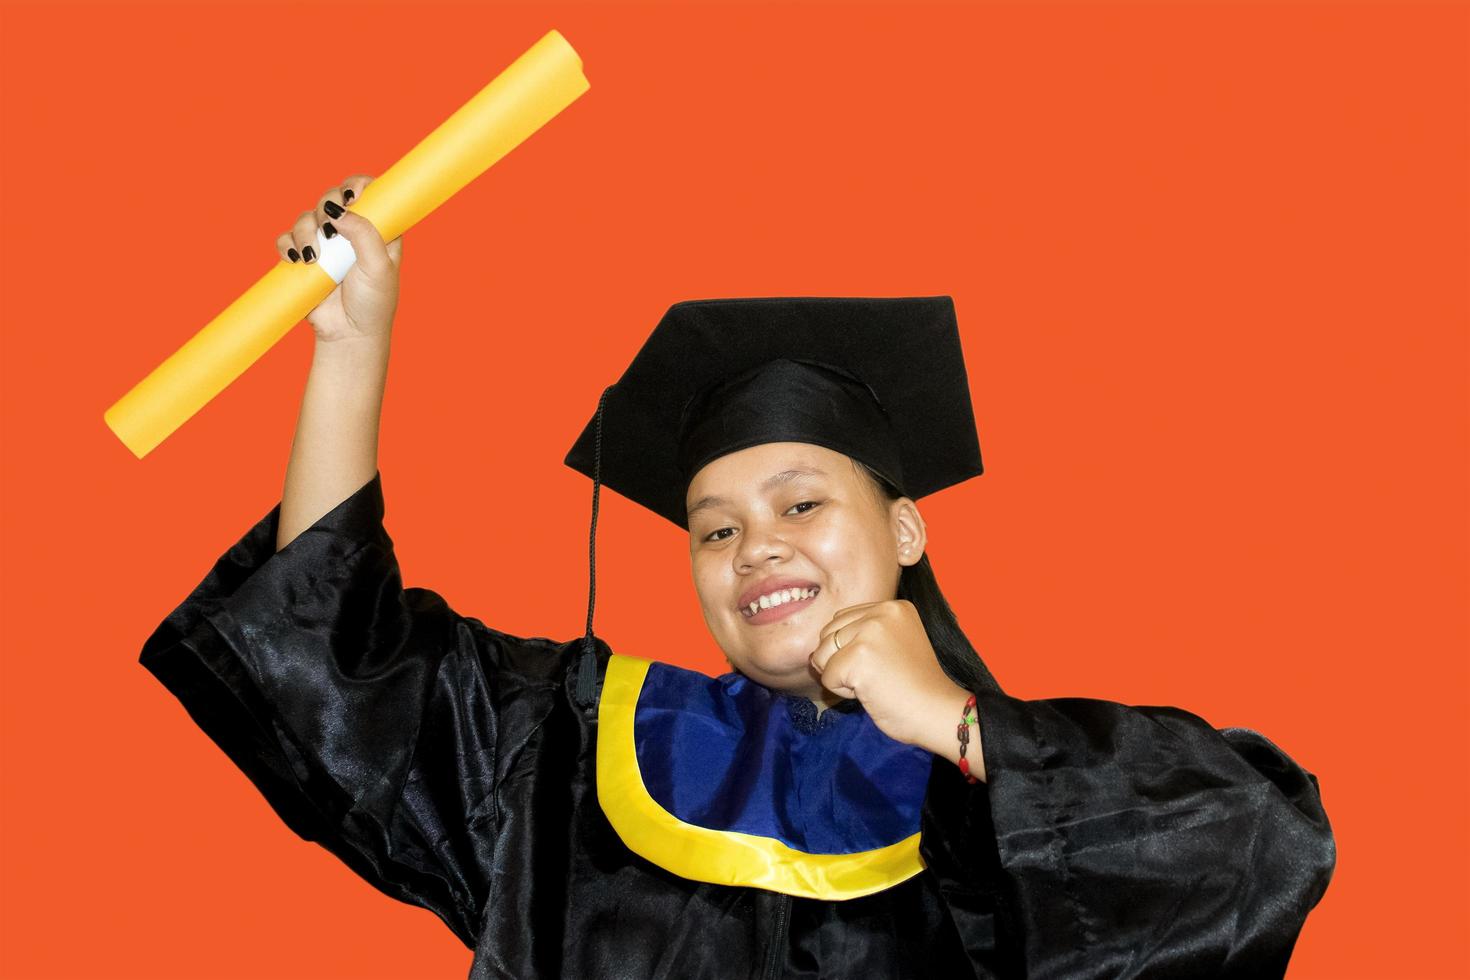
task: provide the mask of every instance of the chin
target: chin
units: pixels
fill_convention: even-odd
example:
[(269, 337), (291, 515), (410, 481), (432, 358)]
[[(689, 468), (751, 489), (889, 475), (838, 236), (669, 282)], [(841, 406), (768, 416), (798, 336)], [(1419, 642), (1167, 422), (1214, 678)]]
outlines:
[(799, 644), (785, 645), (780, 649), (770, 649), (754, 651), (737, 666), (756, 680), (766, 685), (777, 684), (788, 686), (795, 682), (804, 684), (814, 677), (809, 664), (809, 657), (818, 639), (813, 636), (810, 647)]

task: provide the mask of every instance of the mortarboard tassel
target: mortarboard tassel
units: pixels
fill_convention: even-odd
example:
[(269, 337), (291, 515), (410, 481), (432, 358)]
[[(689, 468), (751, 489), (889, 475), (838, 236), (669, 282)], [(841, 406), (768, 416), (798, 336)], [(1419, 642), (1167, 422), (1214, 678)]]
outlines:
[(586, 625), (574, 696), (579, 706), (585, 709), (590, 706), (595, 696), (596, 668), (595, 646), (593, 636), (593, 616), (595, 600), (595, 538), (599, 507), (603, 411), (606, 397), (615, 385), (608, 385), (600, 396), (595, 415), (592, 507), (589, 535), (589, 592)]

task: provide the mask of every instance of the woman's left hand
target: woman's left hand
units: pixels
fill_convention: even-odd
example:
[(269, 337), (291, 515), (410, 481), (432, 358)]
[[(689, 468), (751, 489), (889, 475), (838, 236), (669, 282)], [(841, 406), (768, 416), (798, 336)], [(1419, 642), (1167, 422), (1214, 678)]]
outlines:
[[(841, 696), (858, 699), (879, 729), (895, 740), (916, 745), (955, 761), (959, 758), (956, 728), (969, 693), (951, 680), (939, 664), (915, 606), (907, 600), (895, 599), (842, 608), (822, 630), (819, 643), (809, 660), (825, 688)], [(973, 768), (982, 769), (979, 739), (972, 727), (972, 742), (967, 753)]]

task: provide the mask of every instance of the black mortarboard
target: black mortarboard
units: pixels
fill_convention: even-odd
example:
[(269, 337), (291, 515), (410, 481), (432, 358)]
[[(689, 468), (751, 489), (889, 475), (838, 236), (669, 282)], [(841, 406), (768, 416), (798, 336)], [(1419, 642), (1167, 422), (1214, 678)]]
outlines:
[[(740, 298), (684, 301), (670, 307), (616, 384), (605, 393), (601, 438), (600, 482), (685, 528), (685, 492), (698, 468), (725, 453), (773, 441), (811, 442), (843, 453), (871, 466), (909, 497), (918, 498), (982, 473), (982, 465), (952, 298), (940, 296), (908, 298)], [(597, 419), (594, 415), (566, 456), (566, 465), (595, 478)]]
[(587, 651), (578, 686), (579, 701), (591, 702), (590, 662), (598, 487), (601, 483), (687, 529), (685, 497), (690, 480), (703, 465), (724, 454), (766, 442), (812, 442), (864, 462), (909, 497), (918, 498), (983, 473), (952, 297), (904, 298), (777, 297), (692, 300), (672, 305), (617, 382), (604, 390), (595, 414), (565, 457), (566, 464), (594, 479)]

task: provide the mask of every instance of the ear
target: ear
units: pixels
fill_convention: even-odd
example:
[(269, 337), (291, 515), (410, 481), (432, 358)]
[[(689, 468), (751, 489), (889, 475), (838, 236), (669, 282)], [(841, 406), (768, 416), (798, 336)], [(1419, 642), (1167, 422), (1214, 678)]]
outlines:
[(910, 566), (918, 562), (923, 555), (927, 540), (925, 524), (914, 501), (906, 496), (890, 502), (890, 518), (900, 565)]

